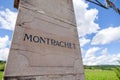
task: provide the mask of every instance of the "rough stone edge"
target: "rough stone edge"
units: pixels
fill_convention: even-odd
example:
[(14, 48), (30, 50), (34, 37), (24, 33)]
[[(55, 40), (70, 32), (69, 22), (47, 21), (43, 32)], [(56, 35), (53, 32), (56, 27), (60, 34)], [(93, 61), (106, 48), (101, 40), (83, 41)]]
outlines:
[(17, 8), (18, 10), (20, 0), (14, 0), (14, 8)]

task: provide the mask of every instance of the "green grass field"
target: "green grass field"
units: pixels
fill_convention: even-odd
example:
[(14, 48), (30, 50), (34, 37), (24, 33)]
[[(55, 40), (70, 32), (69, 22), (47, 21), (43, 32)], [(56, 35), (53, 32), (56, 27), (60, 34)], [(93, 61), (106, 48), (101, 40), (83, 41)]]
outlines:
[(0, 71), (0, 80), (2, 80), (3, 73), (4, 72)]
[(116, 75), (114, 71), (110, 70), (100, 70), (98, 69), (94, 70), (86, 69), (85, 72), (86, 80), (119, 80)]

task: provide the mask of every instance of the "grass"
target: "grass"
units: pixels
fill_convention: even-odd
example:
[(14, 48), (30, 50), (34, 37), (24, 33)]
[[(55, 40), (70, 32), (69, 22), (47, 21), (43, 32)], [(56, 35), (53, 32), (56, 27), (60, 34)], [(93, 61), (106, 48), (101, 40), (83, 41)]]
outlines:
[(112, 70), (102, 70), (98, 69), (94, 70), (86, 69), (85, 72), (86, 80), (119, 80), (116, 75), (114, 71)]
[(3, 73), (4, 72), (0, 71), (0, 80), (2, 80)]

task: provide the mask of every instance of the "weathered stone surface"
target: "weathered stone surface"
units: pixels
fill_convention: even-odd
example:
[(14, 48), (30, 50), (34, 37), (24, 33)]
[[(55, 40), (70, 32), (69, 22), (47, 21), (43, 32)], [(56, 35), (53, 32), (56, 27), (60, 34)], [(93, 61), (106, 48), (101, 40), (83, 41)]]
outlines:
[(75, 21), (74, 11), (73, 9), (72, 0), (21, 0), (19, 4), (19, 12), (13, 37), (10, 53), (7, 64), (5, 72), (5, 80), (84, 80), (83, 66), (81, 56), (81, 52), (80, 52), (77, 29)]

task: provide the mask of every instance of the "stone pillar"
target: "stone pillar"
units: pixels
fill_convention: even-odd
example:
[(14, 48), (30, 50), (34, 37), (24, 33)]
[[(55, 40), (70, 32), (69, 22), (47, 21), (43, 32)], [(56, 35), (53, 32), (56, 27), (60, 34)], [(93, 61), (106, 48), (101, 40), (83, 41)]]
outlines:
[(4, 80), (84, 80), (84, 74), (83, 65), (82, 61), (80, 48), (78, 35), (77, 30), (74, 13), (73, 5), (72, 0), (15, 0), (15, 5), (14, 5), (19, 11), (15, 29), (13, 37), (12, 44), (10, 49), (10, 53), (8, 59), (6, 69), (5, 68)]

